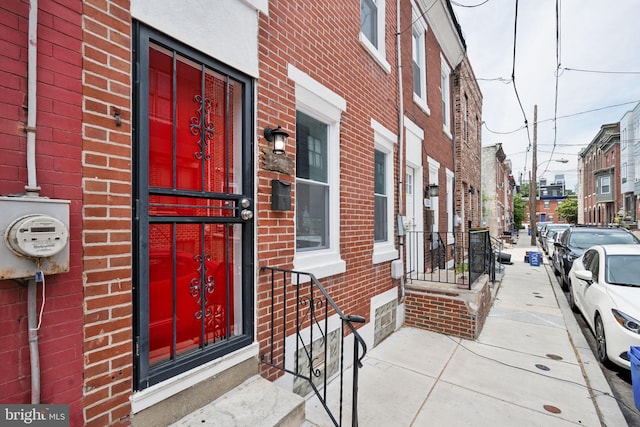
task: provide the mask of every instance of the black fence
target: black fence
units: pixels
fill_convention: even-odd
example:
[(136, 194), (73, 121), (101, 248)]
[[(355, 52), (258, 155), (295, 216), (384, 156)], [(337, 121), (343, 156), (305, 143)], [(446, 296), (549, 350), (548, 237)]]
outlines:
[(446, 283), (455, 283), (470, 290), (472, 284), (483, 274), (489, 274), (490, 280), (495, 281), (495, 273), (496, 249), (492, 244), (492, 240), (488, 230), (476, 230), (465, 233), (408, 231), (405, 236), (404, 241), (406, 253), (406, 277), (407, 281), (419, 280)]

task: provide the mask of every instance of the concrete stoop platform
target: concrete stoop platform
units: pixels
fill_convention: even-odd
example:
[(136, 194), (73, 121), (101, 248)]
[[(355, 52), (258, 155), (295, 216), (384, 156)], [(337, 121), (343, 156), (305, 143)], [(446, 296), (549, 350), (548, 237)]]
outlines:
[(230, 427), (234, 426), (297, 427), (305, 425), (305, 399), (259, 376), (254, 376), (216, 400), (186, 416), (170, 426), (175, 427), (193, 427), (197, 426)]

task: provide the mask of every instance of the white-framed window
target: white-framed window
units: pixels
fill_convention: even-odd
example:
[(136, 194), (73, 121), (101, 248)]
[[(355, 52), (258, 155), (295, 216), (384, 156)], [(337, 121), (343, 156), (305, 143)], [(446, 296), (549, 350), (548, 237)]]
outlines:
[(451, 128), (451, 109), (450, 86), (450, 77), (451, 69), (442, 55), (441, 57), (441, 80), (442, 108), (443, 130), (448, 137), (452, 139)]
[(413, 101), (428, 114), (430, 114), (429, 108), (427, 103), (426, 46), (426, 34), (427, 28), (425, 23), (419, 12), (413, 4), (412, 10), (413, 10), (412, 46), (412, 62), (413, 84)]
[(385, 0), (360, 0), (361, 12), (360, 19), (361, 23), (359, 39), (361, 43), (369, 52), (382, 68), (389, 74), (391, 70), (390, 64), (386, 61), (385, 34)]
[(288, 70), (288, 77), (295, 82), (296, 110), (296, 207), (296, 249), (293, 262), (295, 270), (308, 271), (320, 278), (342, 273), (346, 271), (346, 264), (340, 255), (340, 208), (339, 204), (340, 182), (339, 177), (340, 139), (340, 124), (342, 112), (346, 110), (346, 100), (289, 63)]
[(621, 150), (625, 150), (627, 148), (628, 140), (628, 131), (626, 127), (622, 129), (621, 142)]
[(610, 187), (610, 176), (603, 176), (601, 177), (600, 178), (600, 194), (609, 194), (611, 190)]
[(397, 141), (397, 136), (372, 118), (371, 123), (374, 135), (374, 240), (373, 263), (380, 263), (398, 258), (398, 253), (394, 243), (394, 211), (395, 191), (393, 171), (394, 148)]
[(622, 183), (626, 183), (627, 182), (628, 174), (628, 163), (626, 162), (624, 162), (621, 169), (621, 179)]

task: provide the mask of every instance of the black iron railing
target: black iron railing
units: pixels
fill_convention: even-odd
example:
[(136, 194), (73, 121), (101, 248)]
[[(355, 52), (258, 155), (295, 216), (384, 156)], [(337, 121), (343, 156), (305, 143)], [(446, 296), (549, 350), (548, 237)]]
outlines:
[(495, 253), (491, 243), (491, 237), (488, 230), (470, 231), (466, 233), (408, 231), (405, 236), (406, 260), (406, 277), (408, 281), (419, 280), (446, 283), (455, 283), (470, 290), (472, 284), (483, 274), (489, 274), (491, 281), (495, 281)]
[(492, 244), (492, 238), (487, 230), (480, 230), (476, 231), (469, 231), (469, 276), (470, 284), (483, 274), (488, 274), (491, 281), (495, 281), (495, 253)]
[[(358, 373), (367, 350), (366, 344), (355, 328), (353, 323), (364, 323), (365, 319), (360, 316), (345, 316), (313, 274), (271, 267), (261, 267), (261, 272), (270, 272), (271, 278), (270, 334), (267, 347), (261, 354), (261, 362), (265, 364), (294, 375), (294, 390), (303, 395), (312, 390), (318, 398), (335, 426), (342, 426), (345, 376), (345, 338), (353, 337), (352, 383), (351, 396), (351, 426), (358, 426), (357, 402), (358, 390)], [(339, 379), (338, 413), (331, 410), (327, 394), (329, 379)], [(335, 314), (341, 320), (339, 328), (329, 331), (329, 317)], [(293, 363), (287, 364), (287, 352), (295, 350)], [(295, 344), (286, 345), (290, 336), (295, 337)], [(331, 396), (332, 406), (336, 396)]]
[(459, 279), (467, 281), (466, 274), (467, 269), (464, 260), (464, 256), (459, 259), (455, 256), (458, 246), (454, 240), (453, 244), (444, 243), (446, 238), (453, 233), (444, 233), (445, 240), (440, 232), (407, 231), (404, 242), (406, 250), (407, 263), (407, 280), (421, 280), (439, 282), (454, 283)]

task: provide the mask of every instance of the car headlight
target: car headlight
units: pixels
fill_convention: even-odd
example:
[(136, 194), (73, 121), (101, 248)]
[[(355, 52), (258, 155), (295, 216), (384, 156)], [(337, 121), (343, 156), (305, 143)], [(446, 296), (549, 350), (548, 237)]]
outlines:
[(640, 334), (640, 322), (632, 317), (622, 312), (615, 309), (611, 309), (612, 313), (617, 322), (623, 327), (628, 330), (637, 334)]

